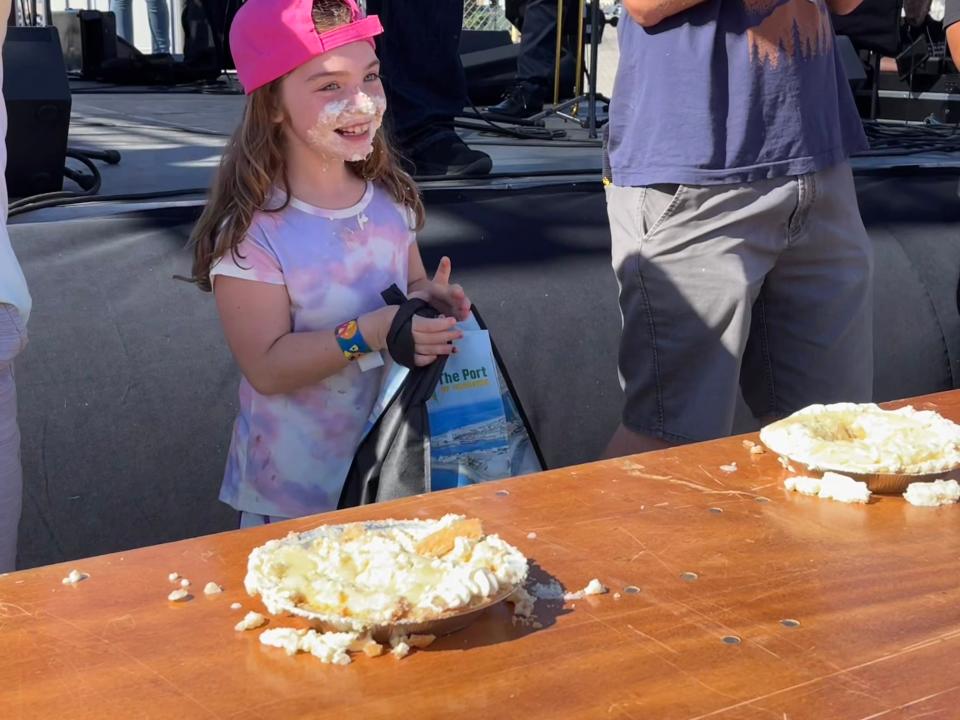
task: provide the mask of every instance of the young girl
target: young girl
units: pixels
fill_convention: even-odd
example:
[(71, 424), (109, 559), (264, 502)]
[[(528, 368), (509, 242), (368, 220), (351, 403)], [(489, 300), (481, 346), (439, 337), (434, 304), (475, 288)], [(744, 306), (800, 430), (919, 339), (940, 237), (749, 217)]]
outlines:
[(432, 281), (427, 278), (413, 232), (422, 226), (424, 210), (412, 179), (400, 170), (380, 128), (386, 104), (372, 38), (383, 31), (376, 16), (363, 18), (354, 0), (249, 0), (238, 10), (229, 37), (240, 81), (249, 97), (242, 121), (226, 148), (209, 202), (194, 232), (194, 278), (203, 290), (213, 290), (227, 340), (241, 370), (240, 403), (220, 498), (241, 511), (242, 526), (336, 509), (344, 480), (381, 385), (382, 370), (363, 360), (382, 350), (397, 308), (386, 306), (379, 294), (393, 283), (430, 303), (444, 314), (436, 319), (415, 318), (412, 330), (418, 366), (455, 351), (452, 343), (462, 335), (453, 325), (468, 315), (470, 304), (461, 287), (449, 283), (450, 261), (444, 257)]

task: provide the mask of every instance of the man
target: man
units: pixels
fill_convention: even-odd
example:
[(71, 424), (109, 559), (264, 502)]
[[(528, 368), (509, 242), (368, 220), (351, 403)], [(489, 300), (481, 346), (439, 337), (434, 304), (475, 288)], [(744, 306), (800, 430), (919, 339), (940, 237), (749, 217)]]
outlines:
[(954, 64), (960, 68), (960, 0), (946, 0), (945, 5), (945, 12), (943, 21), (943, 25), (945, 29), (947, 41)]
[[(6, 142), (0, 144), (0, 573), (13, 571), (15, 567), (18, 528), (22, 503), (22, 474), (20, 460), (20, 438), (16, 415), (16, 393), (14, 384), (13, 361), (26, 344), (26, 322), (30, 311), (31, 301), (23, 274), (11, 247), (6, 228), (8, 200), (4, 175), (6, 164)], [(5, 104), (0, 103), (0, 137), (6, 138), (7, 122)], [(0, 0), (0, 18), (10, 18), (11, 0)], [(0, 27), (0, 50), (6, 37), (7, 26), (4, 22)], [(2, 83), (3, 66), (0, 58), (0, 87)]]
[[(500, 103), (489, 108), (489, 112), (502, 116), (514, 118), (525, 118), (540, 112), (547, 97), (552, 95), (553, 83), (556, 60), (556, 41), (558, 0), (529, 0), (525, 3), (515, 83)], [(568, 47), (576, 37), (578, 0), (563, 0), (563, 32), (564, 42)], [(567, 52), (576, 53), (576, 48), (566, 47)]]
[(858, 0), (624, 0), (625, 18), (620, 28), (620, 60), (611, 108), (608, 157), (613, 179), (606, 192), (624, 325), (620, 349), (620, 369), (627, 400), (621, 424), (607, 450), (611, 457), (731, 434), (742, 377), (744, 395), (757, 417), (772, 419), (814, 402), (869, 401), (872, 394), (872, 248), (860, 217), (848, 156), (867, 145), (834, 41), (829, 13), (851, 13)]
[(463, 0), (367, 0), (366, 12), (379, 15), (385, 31), (376, 41), (383, 69), (383, 79), (388, 101), (387, 119), (389, 128), (407, 161), (407, 169), (418, 175), (473, 175), (490, 173), (493, 161), (485, 153), (469, 148), (457, 135), (452, 122), (466, 104), (466, 79), (459, 57), (459, 41), (463, 19)]

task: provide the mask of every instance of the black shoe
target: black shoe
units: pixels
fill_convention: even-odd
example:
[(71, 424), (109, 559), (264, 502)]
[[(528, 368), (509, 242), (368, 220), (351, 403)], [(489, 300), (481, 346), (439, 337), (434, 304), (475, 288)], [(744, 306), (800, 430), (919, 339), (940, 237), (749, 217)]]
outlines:
[(405, 169), (415, 175), (421, 176), (428, 175), (486, 175), (492, 170), (492, 161), (490, 156), (480, 151), (469, 148), (453, 130), (439, 130), (418, 143), (407, 151)]
[(517, 84), (503, 96), (503, 100), (498, 104), (490, 107), (486, 110), (491, 114), (500, 116), (520, 119), (529, 117), (542, 111), (543, 103), (542, 93), (522, 84)]

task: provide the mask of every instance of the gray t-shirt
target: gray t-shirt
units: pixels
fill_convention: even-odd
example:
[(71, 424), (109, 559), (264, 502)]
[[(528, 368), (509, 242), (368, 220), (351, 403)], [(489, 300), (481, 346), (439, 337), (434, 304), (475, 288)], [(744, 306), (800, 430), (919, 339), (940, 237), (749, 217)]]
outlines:
[(620, 59), (610, 111), (609, 158), (615, 185), (640, 186), (660, 183), (703, 184), (740, 183), (781, 176), (806, 174), (829, 167), (868, 146), (836, 46), (829, 12), (823, 0), (708, 0), (647, 29), (626, 16), (619, 29)]

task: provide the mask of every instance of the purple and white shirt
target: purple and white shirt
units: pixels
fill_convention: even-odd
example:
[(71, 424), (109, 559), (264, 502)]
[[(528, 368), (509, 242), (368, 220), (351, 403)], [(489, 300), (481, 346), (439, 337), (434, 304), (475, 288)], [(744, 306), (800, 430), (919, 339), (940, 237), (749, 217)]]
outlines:
[[(211, 280), (220, 275), (285, 286), (290, 298), (292, 332), (324, 331), (385, 305), (380, 293), (394, 283), (407, 289), (409, 249), (415, 238), (408, 209), (400, 205), (382, 188), (369, 182), (362, 198), (354, 207), (328, 211), (293, 198), (283, 211), (257, 213), (235, 259), (229, 254), (219, 260), (211, 271)], [(351, 365), (318, 383), (289, 394), (268, 396), (258, 393), (244, 377), (240, 384), (240, 413), (235, 423), (220, 498), (239, 510), (273, 516), (296, 517), (335, 509), (347, 474), (382, 382), (383, 368), (362, 372), (356, 364)]]

